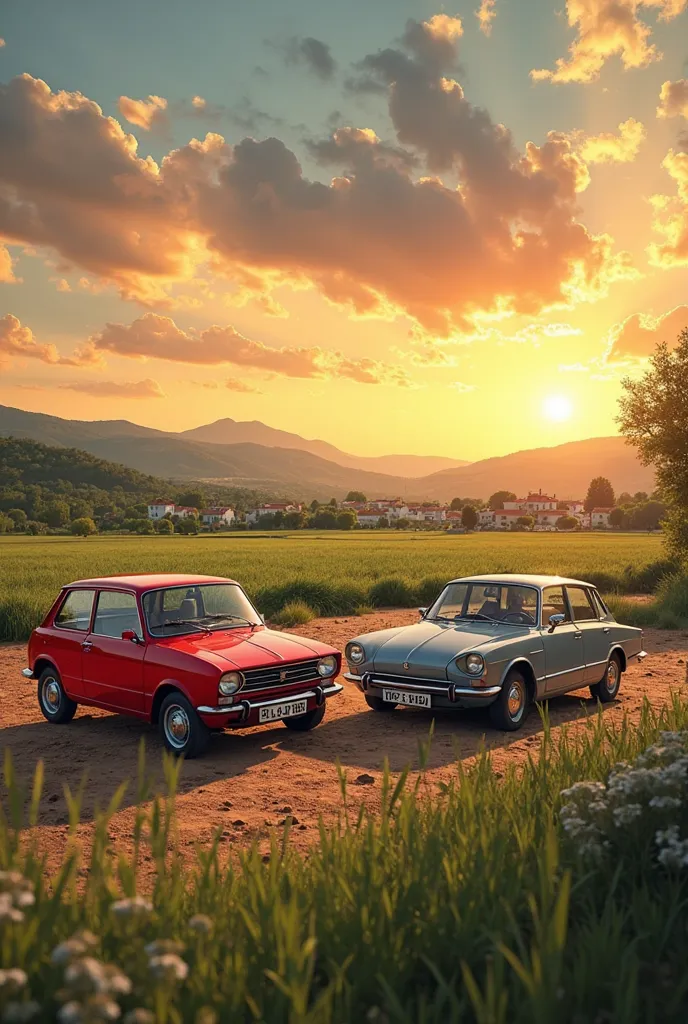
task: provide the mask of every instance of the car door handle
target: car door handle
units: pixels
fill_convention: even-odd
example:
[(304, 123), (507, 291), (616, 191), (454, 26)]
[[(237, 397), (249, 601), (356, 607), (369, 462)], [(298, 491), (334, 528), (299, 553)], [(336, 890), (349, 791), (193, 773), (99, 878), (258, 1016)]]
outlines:
[(574, 636), (577, 639), (581, 639), (582, 637), (582, 633), (578, 632), (579, 633), (575, 633)]
[(81, 645), (82, 651), (87, 652), (91, 650), (93, 646), (93, 643), (89, 641), (84, 641)]
[(602, 631), (603, 631), (604, 634), (609, 634), (610, 632), (610, 627), (604, 627)]

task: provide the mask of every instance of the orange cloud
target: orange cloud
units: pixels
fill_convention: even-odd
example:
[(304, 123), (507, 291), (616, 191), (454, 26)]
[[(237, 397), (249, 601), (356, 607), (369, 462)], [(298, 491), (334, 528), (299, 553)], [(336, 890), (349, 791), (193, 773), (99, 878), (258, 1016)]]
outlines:
[(167, 122), (166, 114), (167, 102), (165, 98), (154, 95), (149, 95), (147, 100), (137, 100), (121, 95), (118, 102), (119, 111), (126, 120), (146, 131), (150, 130), (155, 127), (163, 127)]
[(677, 337), (682, 330), (688, 327), (688, 305), (681, 305), (658, 317), (635, 313), (613, 327), (609, 335), (609, 345), (606, 358), (607, 362), (623, 361), (629, 359), (645, 358), (651, 355), (658, 343), (664, 342), (671, 346), (675, 343)]
[(577, 82), (588, 83), (596, 80), (607, 60), (614, 56), (619, 56), (625, 69), (643, 67), (662, 56), (651, 41), (651, 28), (638, 16), (642, 7), (656, 9), (660, 20), (670, 21), (685, 10), (688, 0), (567, 0), (566, 7), (569, 26), (576, 30), (577, 36), (569, 48), (569, 58), (558, 58), (555, 71), (544, 69), (530, 71), (534, 81), (548, 80), (557, 83)]
[(296, 378), (347, 378), (362, 383), (378, 384), (384, 383), (408, 386), (411, 382), (404, 371), (370, 359), (351, 360), (338, 353), (319, 348), (291, 347), (273, 348), (244, 337), (232, 327), (213, 326), (201, 331), (185, 332), (170, 318), (147, 312), (129, 325), (108, 323), (103, 330), (89, 339), (89, 344), (97, 351), (138, 359), (153, 358), (198, 365), (241, 365)]
[(675, 81), (665, 81), (661, 87), (660, 96), (660, 103), (657, 109), (657, 116), (661, 118), (667, 118), (675, 116), (682, 116), (688, 118), (688, 78)]
[(662, 164), (676, 184), (677, 191), (676, 196), (654, 195), (650, 198), (654, 213), (653, 224), (654, 230), (665, 237), (662, 244), (653, 244), (648, 247), (650, 262), (659, 267), (674, 267), (688, 265), (688, 152), (677, 152), (671, 149)]
[(47, 364), (70, 366), (84, 366), (97, 364), (100, 360), (96, 353), (88, 347), (77, 351), (70, 357), (62, 356), (54, 344), (42, 344), (37, 342), (30, 328), (22, 325), (18, 318), (9, 313), (0, 318), (0, 363), (6, 363), (13, 357), (34, 359)]
[(6, 246), (0, 244), (0, 283), (15, 283), (16, 279), (13, 272), (13, 262), (9, 251)]
[(581, 157), (587, 164), (602, 163), (623, 163), (635, 160), (641, 145), (647, 135), (643, 124), (632, 117), (618, 125), (619, 135), (609, 132), (593, 136), (586, 136), (582, 133), (576, 133), (580, 139), (578, 151)]
[(481, 0), (479, 9), (475, 13), (479, 23), (480, 30), (487, 36), (491, 35), (492, 23), (496, 16), (495, 4), (496, 0)]
[(68, 390), (103, 398), (126, 398), (137, 399), (160, 398), (166, 397), (164, 392), (156, 380), (148, 378), (137, 382), (91, 381), (82, 381), (59, 384), (60, 389)]

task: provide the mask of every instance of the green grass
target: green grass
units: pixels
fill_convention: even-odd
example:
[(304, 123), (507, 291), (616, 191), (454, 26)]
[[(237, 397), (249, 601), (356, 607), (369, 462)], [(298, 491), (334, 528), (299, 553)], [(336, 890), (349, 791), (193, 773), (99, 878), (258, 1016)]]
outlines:
[[(356, 809), (342, 775), (343, 807), (339, 826), (324, 828), (306, 858), (290, 849), (287, 829), (275, 832), (267, 864), (255, 848), (226, 864), (219, 861), (219, 836), (185, 865), (176, 852), (173, 796), (179, 765), (165, 764), (169, 793), (152, 799), (142, 756), (131, 834), (135, 852), (111, 855), (107, 822), (124, 797), (119, 790), (107, 811), (97, 816), (91, 852), (84, 862), (79, 845), (79, 797), (68, 793), (70, 838), (62, 864), (48, 873), (38, 842), (21, 828), (36, 821), (40, 800), (40, 769), (31, 795), (22, 793), (7, 759), (0, 836), (0, 869), (20, 871), (35, 892), (36, 904), (23, 908), (23, 921), (0, 921), (1, 967), (24, 969), (29, 981), (16, 998), (36, 1001), (38, 1024), (55, 1020), (59, 1003), (72, 997), (83, 1004), (89, 994), (50, 959), (53, 948), (84, 927), (93, 934), (90, 956), (122, 971), (132, 988), (113, 997), (124, 1014), (145, 1007), (158, 1024), (223, 1021), (305, 1024), (531, 1024), (609, 1022), (616, 1024), (684, 1024), (688, 1013), (687, 872), (638, 864), (633, 842), (596, 864), (581, 861), (563, 834), (558, 818), (562, 790), (581, 780), (603, 780), (617, 761), (631, 760), (663, 731), (688, 727), (688, 705), (677, 698), (659, 713), (645, 705), (639, 722), (612, 725), (601, 711), (583, 730), (550, 732), (545, 718), (539, 755), (499, 778), (488, 755), (439, 787), (421, 774), (417, 781), (385, 775), (380, 816)], [(167, 942), (189, 968), (186, 979), (159, 981), (150, 971), (148, 945)], [(148, 856), (154, 868), (150, 908), (137, 916), (117, 916), (112, 901), (138, 893), (140, 864)], [(428, 745), (422, 745), (419, 761), (426, 763)], [(0, 989), (0, 1007), (11, 998)]]
[(44, 614), (62, 585), (72, 580), (89, 576), (148, 571), (183, 571), (230, 576), (241, 582), (266, 616), (274, 615), (291, 602), (302, 601), (318, 614), (352, 613), (361, 606), (429, 604), (446, 579), (471, 573), (521, 571), (569, 575), (594, 582), (605, 592), (651, 592), (670, 567), (663, 561), (661, 537), (639, 534), (484, 534), (449, 536), (434, 533), (402, 534), (391, 532), (320, 533), (306, 531), (294, 534), (211, 536), (51, 538), (0, 537), (0, 640), (24, 639)]

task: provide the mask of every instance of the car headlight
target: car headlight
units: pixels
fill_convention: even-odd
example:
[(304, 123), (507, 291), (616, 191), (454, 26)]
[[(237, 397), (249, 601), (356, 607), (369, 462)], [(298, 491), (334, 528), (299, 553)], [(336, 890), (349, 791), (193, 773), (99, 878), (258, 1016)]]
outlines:
[(321, 658), (319, 661), (317, 667), (318, 674), (323, 678), (331, 676), (337, 672), (337, 659), (332, 655)]
[(219, 682), (219, 692), (225, 696), (230, 696), (240, 690), (243, 686), (245, 681), (242, 673), (234, 671), (222, 675)]
[(485, 666), (484, 658), (478, 654), (470, 654), (466, 657), (465, 662), (466, 670), (470, 675), (477, 676), (481, 675)]
[(354, 665), (359, 665), (363, 663), (366, 657), (364, 649), (359, 643), (350, 643), (346, 649), (346, 656), (348, 661)]

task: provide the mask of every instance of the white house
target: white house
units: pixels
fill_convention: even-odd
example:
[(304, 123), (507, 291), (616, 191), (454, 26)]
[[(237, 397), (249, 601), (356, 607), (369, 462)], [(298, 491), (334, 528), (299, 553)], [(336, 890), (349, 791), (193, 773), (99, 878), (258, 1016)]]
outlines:
[(528, 494), (523, 506), (529, 515), (542, 511), (557, 510), (557, 498), (544, 495), (541, 492)]
[(506, 511), (522, 510), (525, 506), (526, 498), (519, 498), (511, 500), (505, 500), (503, 503), (503, 509)]
[(381, 516), (386, 515), (384, 511), (377, 507), (365, 507), (357, 512), (358, 522), (360, 526), (376, 527)]
[(247, 523), (256, 524), (261, 517), (274, 514), (279, 511), (283, 513), (297, 511), (301, 511), (301, 506), (288, 503), (267, 503), (247, 512), (245, 517)]
[(536, 521), (538, 526), (550, 526), (555, 527), (558, 520), (561, 516), (567, 514), (561, 510), (553, 511), (549, 510), (547, 511), (539, 511), (536, 516)]
[(188, 506), (175, 505), (173, 509), (173, 515), (181, 519), (194, 517), (198, 517), (198, 509), (194, 507)]
[(164, 518), (165, 516), (174, 514), (175, 507), (174, 503), (159, 499), (148, 505), (148, 518), (152, 520), (156, 520)]
[(577, 516), (584, 512), (584, 502), (581, 500), (567, 500), (565, 499), (563, 503), (565, 504), (568, 514)]
[(202, 522), (207, 525), (221, 524), (229, 527), (235, 520), (235, 510), (230, 507), (211, 507), (201, 510), (200, 517)]
[(613, 508), (606, 508), (600, 507), (598, 508), (594, 508), (591, 513), (591, 525), (593, 529), (597, 528), (601, 528), (605, 529), (609, 528), (609, 516)]
[(512, 525), (516, 523), (517, 519), (521, 517), (525, 514), (523, 510), (519, 509), (505, 509), (501, 510), (497, 510), (493, 513), (494, 517), (494, 524), (497, 529), (510, 530)]
[(489, 508), (478, 510), (478, 524), (481, 529), (484, 529), (494, 527), (495, 523), (495, 512)]
[(413, 505), (408, 507), (407, 516), (411, 521), (420, 522), (428, 522), (441, 523), (445, 521), (447, 509), (447, 506), (427, 505)]

